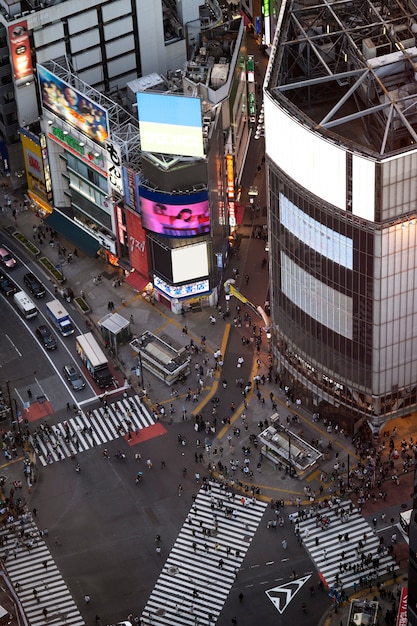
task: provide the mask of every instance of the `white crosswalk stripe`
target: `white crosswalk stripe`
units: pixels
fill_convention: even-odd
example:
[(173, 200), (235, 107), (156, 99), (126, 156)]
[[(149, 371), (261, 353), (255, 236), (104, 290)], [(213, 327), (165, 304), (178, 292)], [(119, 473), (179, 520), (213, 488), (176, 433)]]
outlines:
[[(304, 545), (323, 578), (331, 588), (334, 584), (342, 584), (344, 589), (359, 582), (360, 577), (370, 580), (398, 568), (394, 560), (389, 554), (387, 546), (381, 545), (379, 536), (374, 533), (373, 529), (350, 501), (343, 501), (329, 509), (323, 509), (304, 520), (299, 516), (295, 523), (295, 528), (299, 527), (299, 533)], [(320, 518), (325, 521), (322, 525)]]
[(87, 450), (95, 446), (104, 444), (128, 433), (129, 421), (133, 439), (139, 430), (153, 425), (155, 421), (146, 405), (142, 402), (140, 396), (134, 395), (110, 404), (106, 408), (100, 407), (89, 412), (77, 414), (46, 430), (38, 427), (32, 438), (32, 443), (40, 461), (43, 466), (47, 465)]
[(161, 573), (142, 614), (143, 624), (154, 623), (153, 616), (157, 616), (158, 624), (162, 626), (194, 626), (198, 623), (215, 624), (267, 506), (258, 500), (233, 494), (214, 482), (210, 482), (207, 489), (204, 484), (199, 491), (175, 543), (164, 565)]
[(21, 525), (20, 520), (6, 524), (0, 534), (1, 548), (4, 569), (15, 590), (28, 621), (31, 626), (44, 626), (49, 623), (59, 626), (84, 626), (85, 624), (72, 596), (53, 559), (46, 543), (40, 535), (38, 528), (28, 514), (25, 523)]

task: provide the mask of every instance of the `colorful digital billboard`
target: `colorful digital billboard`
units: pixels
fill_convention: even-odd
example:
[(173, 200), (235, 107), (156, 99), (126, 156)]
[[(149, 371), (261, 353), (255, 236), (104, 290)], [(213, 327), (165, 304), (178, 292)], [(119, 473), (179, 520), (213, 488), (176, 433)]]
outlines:
[(199, 98), (180, 95), (176, 95), (157, 93), (137, 92), (137, 102), (141, 149), (145, 152), (150, 152), (174, 155), (200, 157), (204, 157), (204, 150), (202, 130), (202, 122), (201, 103)]
[(207, 191), (188, 194), (174, 195), (165, 194), (147, 189), (141, 186), (139, 189), (142, 224), (144, 228), (158, 234), (169, 237), (182, 237), (186, 238), (209, 233), (210, 229), (210, 216), (208, 196)]
[(25, 20), (8, 27), (8, 31), (10, 48), (10, 53), (16, 85), (27, 79), (33, 75), (33, 69), (31, 57), (30, 43), (29, 38), (27, 24)]
[(78, 91), (41, 65), (37, 65), (37, 69), (42, 101), (42, 106), (70, 124), (94, 141), (104, 145), (109, 135), (108, 126), (107, 111)]

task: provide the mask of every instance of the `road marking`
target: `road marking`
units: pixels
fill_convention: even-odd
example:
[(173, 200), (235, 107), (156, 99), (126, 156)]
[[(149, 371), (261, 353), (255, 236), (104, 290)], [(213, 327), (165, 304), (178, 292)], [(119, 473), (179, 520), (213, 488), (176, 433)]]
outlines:
[(269, 590), (265, 591), (266, 594), (281, 615), (289, 605), (292, 600), (305, 583), (312, 577), (309, 575), (282, 585), (280, 585)]
[(22, 353), (19, 351), (17, 347), (13, 342), (10, 337), (6, 334), (5, 335), (5, 336), (9, 341), (20, 357), (22, 357)]

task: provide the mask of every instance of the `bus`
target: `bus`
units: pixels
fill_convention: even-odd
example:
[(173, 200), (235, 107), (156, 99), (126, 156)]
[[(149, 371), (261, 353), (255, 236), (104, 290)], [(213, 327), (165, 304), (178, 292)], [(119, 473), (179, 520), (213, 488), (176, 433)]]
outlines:
[(76, 338), (76, 351), (93, 379), (100, 388), (107, 388), (113, 381), (113, 377), (109, 369), (107, 357), (105, 355), (91, 332), (81, 335)]
[(186, 348), (177, 349), (172, 345), (163, 340), (149, 331), (145, 331), (144, 333), (130, 342), (130, 345), (134, 352), (138, 354), (139, 362), (141, 366), (149, 371), (169, 386), (179, 380), (184, 380), (186, 376), (190, 373), (190, 362), (191, 358), (188, 354)]
[(409, 532), (409, 527), (411, 519), (411, 516), (413, 512), (413, 509), (410, 509), (403, 512), (400, 512), (399, 516), (399, 520), (400, 526), (403, 531), (407, 536)]

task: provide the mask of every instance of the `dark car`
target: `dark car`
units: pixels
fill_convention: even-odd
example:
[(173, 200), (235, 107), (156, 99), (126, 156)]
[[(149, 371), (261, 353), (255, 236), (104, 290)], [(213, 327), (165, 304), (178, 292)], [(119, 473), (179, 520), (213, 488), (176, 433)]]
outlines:
[(1, 275), (0, 278), (0, 290), (3, 294), (7, 296), (11, 296), (19, 290), (18, 288), (13, 281), (6, 276)]
[(57, 348), (57, 344), (56, 340), (47, 326), (42, 325), (36, 328), (36, 334), (38, 338), (42, 343), (45, 348), (49, 350), (53, 350)]
[(37, 278), (33, 273), (29, 272), (24, 275), (23, 280), (25, 284), (31, 293), (33, 295), (38, 298), (44, 297), (46, 292), (45, 288), (41, 282)]
[(63, 367), (64, 374), (67, 380), (70, 384), (73, 390), (77, 391), (83, 389), (85, 386), (85, 381), (76, 367), (72, 364), (68, 364)]

